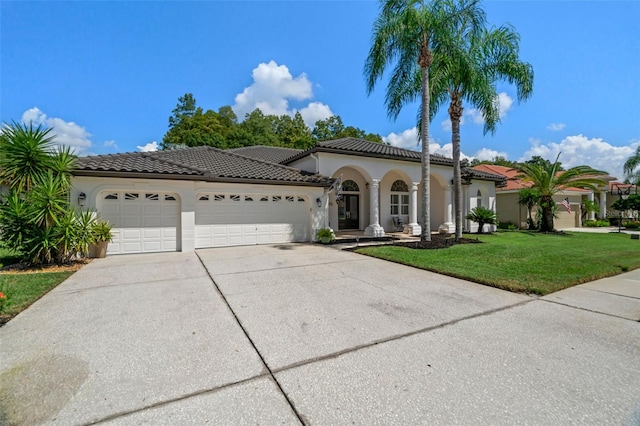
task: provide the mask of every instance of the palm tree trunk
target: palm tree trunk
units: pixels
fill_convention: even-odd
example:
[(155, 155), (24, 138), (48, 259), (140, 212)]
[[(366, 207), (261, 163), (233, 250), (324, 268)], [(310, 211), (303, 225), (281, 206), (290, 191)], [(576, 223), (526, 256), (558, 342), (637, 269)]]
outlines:
[(460, 161), (461, 150), (460, 143), (460, 121), (463, 109), (461, 100), (458, 93), (451, 93), (451, 103), (449, 109), (449, 113), (452, 126), (452, 140), (453, 162), (453, 180), (454, 186), (453, 190), (454, 194), (455, 237), (456, 241), (462, 237), (462, 187)]
[(422, 85), (421, 100), (422, 104), (421, 113), (421, 137), (422, 151), (421, 162), (422, 196), (423, 221), (421, 233), (421, 241), (431, 241), (430, 208), (430, 163), (429, 140), (429, 121), (430, 117), (429, 108), (430, 97), (429, 88), (429, 69), (432, 60), (431, 53), (428, 46), (428, 40), (424, 31), (418, 61), (421, 68)]
[(553, 202), (554, 204), (552, 197), (546, 196), (541, 198), (542, 218), (540, 232), (552, 232), (554, 229)]

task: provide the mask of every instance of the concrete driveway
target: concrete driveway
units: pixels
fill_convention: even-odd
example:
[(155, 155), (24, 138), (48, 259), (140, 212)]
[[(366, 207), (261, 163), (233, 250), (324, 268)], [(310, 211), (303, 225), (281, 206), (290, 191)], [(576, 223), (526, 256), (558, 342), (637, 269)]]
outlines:
[(633, 319), (634, 302), (640, 307), (640, 295), (635, 296), (640, 277), (635, 274), (617, 296), (626, 303), (617, 311), (615, 299), (599, 305), (568, 294), (539, 299), (511, 293), (322, 246), (295, 244), (202, 250), (194, 253), (115, 256), (92, 262), (0, 330), (0, 424), (353, 424), (622, 424), (640, 419), (640, 323)]

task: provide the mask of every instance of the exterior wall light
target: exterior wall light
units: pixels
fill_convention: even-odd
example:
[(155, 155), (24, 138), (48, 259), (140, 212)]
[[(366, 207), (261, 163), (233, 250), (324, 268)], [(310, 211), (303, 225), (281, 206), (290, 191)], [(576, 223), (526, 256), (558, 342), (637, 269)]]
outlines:
[(319, 196), (317, 199), (316, 197), (316, 203), (319, 208), (322, 206), (322, 200)]
[(84, 206), (86, 199), (86, 195), (84, 192), (80, 192), (78, 195), (78, 200), (77, 198), (78, 204), (80, 207)]

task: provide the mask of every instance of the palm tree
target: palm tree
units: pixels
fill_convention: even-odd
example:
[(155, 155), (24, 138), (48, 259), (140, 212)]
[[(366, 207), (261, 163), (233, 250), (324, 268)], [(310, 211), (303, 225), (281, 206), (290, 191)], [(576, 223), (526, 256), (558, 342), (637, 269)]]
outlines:
[(553, 164), (545, 164), (521, 163), (515, 168), (519, 173), (516, 178), (521, 179), (523, 183), (531, 182), (531, 187), (539, 192), (539, 205), (542, 211), (542, 217), (540, 231), (545, 232), (553, 231), (554, 227), (554, 210), (555, 204), (553, 197), (557, 192), (571, 187), (584, 188), (595, 190), (601, 185), (606, 183), (604, 177), (608, 174), (604, 171), (596, 170), (586, 165), (573, 167), (567, 170), (560, 171), (558, 161), (560, 154), (558, 156)]
[(427, 3), (423, 0), (387, 0), (382, 2), (381, 11), (373, 26), (373, 43), (366, 61), (364, 70), (368, 94), (372, 92), (377, 81), (381, 79), (387, 67), (394, 67), (387, 87), (385, 101), (388, 113), (391, 118), (396, 119), (404, 105), (420, 98), (420, 105), (418, 125), (422, 148), (421, 164), (422, 202), (423, 219), (421, 241), (430, 241), (430, 174), (429, 125), (430, 109), (429, 70), (433, 62), (432, 50), (449, 37), (462, 19), (476, 20), (473, 13), (479, 0), (436, 0)]
[(631, 183), (636, 185), (640, 184), (640, 146), (636, 147), (636, 152), (629, 157), (624, 164), (624, 171), (626, 178)]
[[(431, 107), (432, 116), (449, 99), (448, 111), (452, 127), (452, 144), (454, 168), (454, 195), (456, 239), (462, 237), (462, 186), (460, 166), (460, 122), (463, 112), (463, 100), (477, 108), (484, 118), (484, 133), (495, 132), (496, 125), (500, 120), (500, 114), (496, 84), (500, 80), (516, 85), (518, 101), (525, 100), (531, 96), (533, 87), (533, 70), (531, 65), (519, 60), (519, 36), (510, 25), (489, 30), (479, 26), (473, 21), (466, 21), (446, 43), (441, 43), (434, 53), (441, 60), (435, 61), (432, 68), (430, 85), (432, 90)], [(475, 14), (481, 17), (484, 24), (484, 13), (479, 7)]]
[(533, 220), (532, 210), (538, 202), (540, 197), (538, 192), (536, 189), (527, 187), (528, 188), (521, 188), (518, 192), (518, 202), (519, 204), (527, 207), (528, 214), (527, 221), (528, 229), (535, 229), (536, 226)]
[(5, 125), (0, 131), (0, 182), (19, 192), (30, 192), (35, 181), (43, 177), (46, 172), (54, 166), (52, 159), (53, 140), (56, 136), (48, 136), (52, 129), (44, 129), (40, 126), (34, 128), (32, 123), (23, 125), (14, 121), (11, 125)]
[(478, 233), (481, 234), (483, 233), (483, 228), (485, 224), (493, 225), (497, 224), (498, 220), (496, 212), (490, 209), (480, 206), (472, 208), (471, 212), (466, 215), (466, 218), (474, 222), (478, 223)]

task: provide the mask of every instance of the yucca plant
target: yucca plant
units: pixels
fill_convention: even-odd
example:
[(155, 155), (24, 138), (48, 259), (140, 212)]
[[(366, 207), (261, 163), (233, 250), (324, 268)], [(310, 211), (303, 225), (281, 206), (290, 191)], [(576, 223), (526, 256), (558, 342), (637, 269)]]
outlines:
[(50, 135), (51, 129), (45, 129), (40, 126), (34, 127), (32, 123), (28, 125), (15, 122), (9, 125), (4, 125), (0, 134), (0, 181), (11, 188), (21, 192), (30, 192), (36, 180), (53, 167), (52, 155), (53, 151), (53, 140), (55, 136)]
[(94, 239), (95, 239), (93, 230), (97, 222), (97, 216), (95, 212), (84, 210), (85, 211), (76, 212), (76, 221), (78, 229), (76, 235), (77, 239), (76, 242), (75, 251), (81, 256), (86, 256), (88, 253), (90, 244), (94, 243)]
[(30, 222), (30, 213), (29, 204), (21, 194), (15, 190), (11, 190), (0, 205), (0, 241), (2, 245), (10, 249), (20, 252), (24, 249), (33, 232), (33, 227)]
[(83, 213), (73, 211), (70, 206), (69, 195), (71, 176), (76, 157), (68, 147), (54, 149), (53, 142), (55, 136), (49, 135), (52, 130), (14, 122), (10, 125), (5, 125), (0, 132), (0, 182), (10, 187), (10, 192), (0, 203), (0, 243), (8, 248), (19, 251), (24, 255), (24, 261), (34, 264), (58, 262), (65, 263), (73, 259), (76, 255), (86, 253), (93, 225)]

